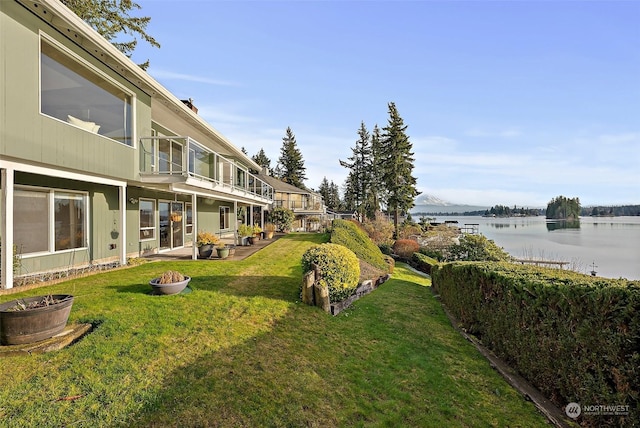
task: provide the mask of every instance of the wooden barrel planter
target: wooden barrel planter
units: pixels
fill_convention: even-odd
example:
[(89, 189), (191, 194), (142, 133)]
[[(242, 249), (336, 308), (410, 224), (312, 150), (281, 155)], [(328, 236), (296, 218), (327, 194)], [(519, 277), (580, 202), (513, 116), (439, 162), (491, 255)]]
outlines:
[(64, 330), (73, 304), (73, 295), (50, 295), (48, 296), (40, 296), (14, 300), (0, 305), (0, 345), (16, 345), (37, 342), (54, 336)]

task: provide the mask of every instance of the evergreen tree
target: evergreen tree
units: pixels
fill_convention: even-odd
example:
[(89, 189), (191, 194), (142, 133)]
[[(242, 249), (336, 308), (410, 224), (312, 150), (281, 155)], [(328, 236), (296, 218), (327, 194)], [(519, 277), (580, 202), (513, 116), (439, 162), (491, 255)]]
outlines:
[(348, 175), (343, 185), (343, 191), (344, 197), (342, 203), (342, 208), (347, 211), (354, 212), (357, 208), (357, 203), (356, 198), (357, 190), (354, 183), (352, 175)]
[(414, 158), (413, 159), (412, 145), (406, 133), (407, 128), (399, 114), (394, 103), (388, 103), (389, 113), (388, 125), (383, 128), (383, 133), (381, 137), (381, 164), (383, 168), (382, 176), (383, 182), (388, 192), (387, 209), (394, 214), (394, 226), (397, 237), (399, 217), (401, 212), (406, 212), (414, 206), (415, 197), (420, 194), (416, 187), (416, 178), (412, 175)]
[[(131, 0), (59, 0), (107, 40), (123, 53), (130, 58), (137, 45), (138, 37), (148, 42), (151, 46), (159, 48), (160, 44), (151, 36), (146, 33), (146, 28), (151, 19), (150, 17), (133, 17), (128, 14), (134, 9), (141, 9), (140, 5)], [(133, 40), (115, 42), (123, 35), (133, 36)], [(149, 60), (139, 65), (145, 71), (149, 65)]]
[(304, 181), (306, 179), (304, 163), (301, 152), (297, 147), (295, 136), (289, 126), (286, 131), (286, 136), (282, 138), (283, 142), (281, 149), (281, 154), (278, 163), (277, 171), (278, 173), (277, 177), (283, 181), (297, 187), (304, 189)]
[(339, 186), (332, 181), (331, 181), (329, 185), (329, 198), (327, 204), (328, 207), (336, 211), (342, 209), (342, 203), (340, 197)]
[(340, 206), (340, 200), (338, 188), (333, 182), (334, 181), (329, 182), (325, 176), (322, 181), (319, 188), (318, 192), (322, 195), (325, 206), (329, 209), (333, 211), (339, 210)]
[(352, 192), (351, 196), (355, 210), (359, 213), (361, 221), (364, 220), (366, 209), (366, 202), (368, 198), (370, 190), (370, 185), (369, 174), (371, 167), (372, 156), (370, 142), (370, 135), (364, 123), (363, 121), (358, 132), (359, 139), (357, 140), (354, 148), (352, 148), (352, 156), (348, 159), (350, 162), (340, 160), (340, 165), (350, 170), (349, 175), (350, 191)]
[(368, 218), (373, 220), (379, 211), (382, 203), (386, 200), (382, 176), (383, 166), (381, 148), (381, 139), (380, 130), (377, 125), (375, 125), (371, 136), (371, 165), (369, 173), (369, 183), (370, 189), (366, 205), (366, 213)]
[(252, 159), (255, 163), (259, 165), (264, 169), (265, 169), (268, 175), (272, 175), (271, 166), (271, 161), (266, 155), (262, 147), (257, 154), (252, 157)]
[(321, 195), (326, 206), (329, 207), (329, 201), (330, 193), (329, 182), (326, 177), (326, 176), (324, 176), (319, 187), (318, 192)]

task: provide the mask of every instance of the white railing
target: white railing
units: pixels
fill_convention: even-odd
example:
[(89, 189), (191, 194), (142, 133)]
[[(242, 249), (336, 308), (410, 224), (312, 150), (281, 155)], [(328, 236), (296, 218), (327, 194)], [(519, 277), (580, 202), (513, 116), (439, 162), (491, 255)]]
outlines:
[(154, 137), (141, 137), (140, 142), (141, 151), (140, 168), (141, 174), (146, 175), (191, 177), (210, 182), (220, 186), (243, 191), (272, 201), (274, 193), (272, 187), (255, 175), (250, 173), (248, 169), (207, 148), (188, 136), (156, 136)]

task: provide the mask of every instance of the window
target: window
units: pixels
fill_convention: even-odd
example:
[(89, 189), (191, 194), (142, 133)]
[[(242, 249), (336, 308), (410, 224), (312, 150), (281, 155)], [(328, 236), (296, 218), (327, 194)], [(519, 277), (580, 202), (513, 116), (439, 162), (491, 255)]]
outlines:
[(87, 194), (71, 192), (48, 190), (16, 189), (14, 196), (14, 241), (23, 254), (62, 251), (87, 247)]
[(86, 247), (85, 234), (85, 200), (84, 196), (65, 193), (61, 193), (55, 192), (54, 197), (55, 251), (65, 250)]
[(41, 76), (40, 81), (41, 113), (62, 120), (87, 131), (105, 136), (130, 146), (133, 146), (132, 123), (132, 95), (68, 54), (45, 39), (41, 39)]
[(230, 222), (230, 211), (229, 207), (223, 206), (224, 207), (220, 207), (220, 228), (221, 230), (228, 229), (231, 227)]
[(185, 205), (186, 217), (186, 221), (185, 225), (186, 231), (187, 234), (191, 234), (193, 231), (193, 213), (192, 204), (190, 203), (186, 203)]
[(139, 202), (140, 234), (140, 240), (151, 240), (155, 239), (155, 201), (151, 200), (140, 199)]

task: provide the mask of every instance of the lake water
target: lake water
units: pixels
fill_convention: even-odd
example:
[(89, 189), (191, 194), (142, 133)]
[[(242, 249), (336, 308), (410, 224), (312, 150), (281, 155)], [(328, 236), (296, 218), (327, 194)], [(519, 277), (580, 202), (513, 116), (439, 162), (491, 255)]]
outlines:
[(581, 217), (579, 223), (566, 225), (560, 222), (549, 222), (543, 217), (533, 217), (489, 218), (477, 216), (439, 216), (435, 221), (440, 222), (457, 220), (459, 226), (477, 224), (478, 231), (516, 258), (553, 260), (570, 262), (570, 269), (585, 273), (595, 270), (598, 276), (610, 278), (624, 278), (640, 280), (640, 217)]

